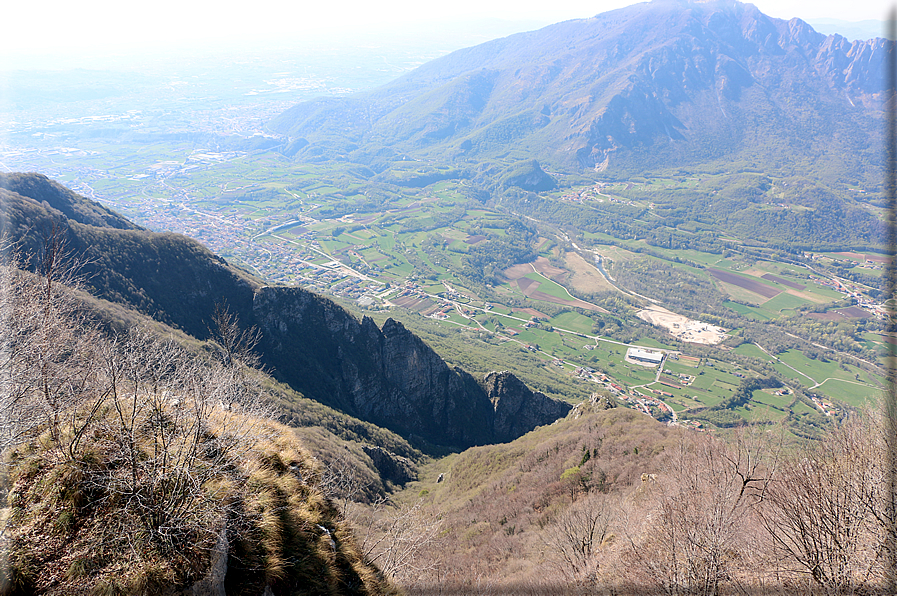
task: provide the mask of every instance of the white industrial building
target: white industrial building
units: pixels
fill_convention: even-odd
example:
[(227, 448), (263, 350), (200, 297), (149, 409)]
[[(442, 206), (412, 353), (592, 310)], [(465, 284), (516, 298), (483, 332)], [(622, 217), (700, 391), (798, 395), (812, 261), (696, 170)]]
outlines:
[(664, 356), (662, 352), (645, 350), (638, 348), (629, 348), (627, 351), (627, 358), (634, 361), (641, 362), (655, 366), (661, 364)]

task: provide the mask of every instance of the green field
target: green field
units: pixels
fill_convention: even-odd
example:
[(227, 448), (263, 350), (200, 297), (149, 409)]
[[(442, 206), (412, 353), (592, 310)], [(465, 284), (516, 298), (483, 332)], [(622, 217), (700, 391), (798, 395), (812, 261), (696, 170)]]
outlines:
[(639, 345), (651, 348), (667, 349), (671, 349), (670, 345), (662, 342), (652, 337), (647, 337), (639, 339), (636, 343)]
[(831, 379), (826, 381), (816, 389), (832, 398), (846, 403), (855, 407), (864, 407), (873, 404), (883, 396), (885, 390), (878, 388), (871, 388), (867, 386), (848, 381), (836, 379)]
[[(183, 213), (174, 202), (162, 205), (157, 199), (172, 200), (172, 187), (192, 198), (193, 208), (234, 222), (228, 229), (226, 258), (273, 280), (289, 279), (323, 293), (340, 282), (339, 275), (320, 274), (312, 285), (297, 259), (322, 264), (334, 259), (380, 281), (400, 286), (412, 279), (425, 293), (447, 295), (441, 280), (472, 298), (459, 298), (459, 303), (480, 309), (491, 302), (492, 310), (474, 315), (495, 334), (459, 330), (459, 326), (477, 326), (453, 310), (437, 327), (466, 332), (465, 340), (497, 353), (512, 349), (518, 357), (532, 360), (533, 368), (567, 376), (573, 366), (587, 364), (607, 373), (621, 386), (652, 384), (657, 370), (624, 363), (625, 346), (599, 343), (595, 350), (584, 350), (587, 338), (523, 327), (523, 322), (503, 315), (531, 320), (526, 308), (546, 313), (544, 324), (590, 336), (600, 320), (602, 336), (643, 346), (678, 350), (705, 358), (706, 364), (667, 361), (668, 372), (696, 375), (693, 385), (682, 389), (662, 387), (676, 396), (669, 402), (678, 409), (716, 405), (734, 393), (744, 377), (769, 375), (749, 358), (769, 362), (774, 359), (749, 342), (727, 351), (738, 339), (728, 339), (724, 348), (695, 348), (639, 321), (633, 314), (647, 302), (604, 285), (578, 286), (568, 254), (574, 249), (562, 239), (568, 231), (530, 218), (529, 259), (539, 253), (556, 266), (569, 268), (563, 286), (536, 272), (525, 277), (539, 283), (538, 290), (558, 301), (571, 300), (571, 293), (609, 310), (612, 314), (584, 314), (558, 303), (534, 301), (510, 287), (500, 272), (521, 262), (509, 216), (470, 198), (470, 180), (444, 180), (425, 188), (398, 185), (378, 186), (353, 163), (301, 164), (264, 151), (192, 169), (189, 175), (166, 176), (168, 188), (152, 180), (128, 180), (133, 173), (117, 163), (116, 178), (98, 182), (93, 188), (141, 214), (161, 209), (192, 230), (203, 229), (209, 215)], [(842, 294), (809, 281), (810, 270), (800, 265), (800, 257), (757, 246), (743, 251), (736, 237), (713, 253), (691, 248), (675, 249), (639, 236), (616, 237), (594, 230), (574, 237), (588, 263), (590, 250), (605, 255), (610, 263), (660, 275), (635, 280), (651, 287), (629, 287), (632, 291), (653, 297), (675, 312), (737, 329), (770, 350), (778, 349), (756, 327), (795, 332), (796, 308), (844, 299)], [(788, 350), (773, 365), (779, 374), (853, 406), (861, 406), (878, 392), (883, 380), (849, 364), (810, 358), (796, 350)], [(631, 183), (623, 180), (604, 189), (625, 201), (632, 192), (664, 192), (668, 189), (698, 189), (726, 177), (716, 173), (686, 180), (666, 175)], [(718, 268), (782, 291), (768, 300), (734, 286), (725, 286), (735, 298), (758, 306), (743, 305), (725, 295), (706, 268)], [(185, 163), (194, 149), (184, 144), (137, 146), (133, 153), (154, 164), (170, 161)], [(627, 223), (627, 217), (665, 227), (661, 216), (629, 207), (591, 201), (589, 207)], [(752, 404), (736, 411), (747, 420), (757, 420), (763, 407), (787, 411), (793, 397), (756, 392)], [(385, 172), (397, 180), (446, 170), (437, 163), (388, 163)], [(701, 222), (678, 220), (678, 239), (708, 238)], [(270, 236), (250, 240), (254, 235), (301, 217), (304, 221), (277, 231), (292, 244)], [(545, 196), (558, 198), (575, 189), (589, 190), (594, 184), (586, 178)], [(524, 344), (537, 344), (543, 352), (568, 361), (561, 370), (541, 355), (524, 349)], [(807, 287), (795, 296), (786, 284), (760, 278), (764, 271)], [(859, 339), (868, 349), (881, 347), (873, 325)], [(688, 292), (674, 293), (695, 283), (714, 295), (688, 298)], [(643, 195), (632, 202), (646, 209), (652, 200)], [(587, 394), (595, 385), (581, 380), (582, 391)], [(494, 261), (470, 260), (485, 253)], [(852, 272), (866, 276), (870, 271), (853, 267)], [(490, 238), (486, 242), (470, 238), (479, 234)], [(807, 411), (805, 405), (795, 405), (795, 412)], [(679, 382), (663, 374), (662, 381)], [(666, 285), (664, 276), (678, 280)]]
[(626, 363), (621, 360), (612, 367), (608, 369), (608, 372), (621, 383), (628, 386), (649, 384), (654, 381), (656, 372), (654, 368), (648, 368)]
[(751, 343), (744, 343), (735, 348), (736, 353), (760, 359), (766, 361), (771, 361), (772, 357), (755, 345)]
[(539, 282), (538, 291), (542, 292), (556, 298), (563, 300), (569, 300), (573, 298), (564, 287), (538, 273), (534, 272), (524, 276), (527, 278)]
[(774, 409), (762, 404), (758, 404), (750, 403), (745, 406), (739, 407), (732, 410), (740, 415), (750, 422), (755, 423), (759, 423), (774, 422), (782, 419), (786, 414), (779, 410)]
[(789, 294), (783, 292), (762, 304), (762, 310), (777, 313), (787, 310), (792, 310), (796, 308), (810, 303), (811, 301)]
[(763, 321), (768, 321), (771, 317), (760, 308), (748, 306), (737, 302), (727, 301), (722, 304), (728, 308), (739, 314), (751, 319)]
[(819, 410), (815, 408), (808, 405), (802, 401), (798, 400), (792, 408), (792, 412), (796, 414), (811, 413), (817, 413)]
[(567, 329), (592, 336), (592, 328), (594, 321), (590, 318), (576, 312), (568, 311), (556, 316), (549, 321), (552, 325), (560, 328)]
[(768, 390), (758, 390), (753, 393), (752, 401), (758, 403), (764, 404), (784, 410), (788, 408), (794, 397), (793, 395), (776, 396)]
[(805, 354), (796, 350), (789, 350), (786, 352), (778, 354), (778, 358), (784, 363), (813, 378), (816, 382), (820, 382), (829, 377), (842, 378), (853, 377), (849, 370), (844, 370), (840, 369), (838, 363), (831, 361), (826, 362), (821, 359), (813, 359), (807, 358)]

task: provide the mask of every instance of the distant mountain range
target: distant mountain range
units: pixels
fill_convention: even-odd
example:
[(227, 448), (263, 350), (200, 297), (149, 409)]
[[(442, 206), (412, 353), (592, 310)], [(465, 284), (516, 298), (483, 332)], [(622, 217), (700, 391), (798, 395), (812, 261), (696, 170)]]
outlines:
[(850, 40), (863, 40), (886, 36), (886, 22), (881, 20), (846, 21), (837, 19), (808, 19), (807, 22), (817, 31), (823, 34), (828, 35), (838, 34)]
[(431, 348), (396, 321), (389, 319), (380, 327), (367, 317), (360, 321), (333, 301), (299, 288), (270, 287), (213, 254), (197, 242), (182, 235), (154, 233), (139, 227), (111, 211), (38, 174), (0, 174), (0, 227), (25, 255), (39, 255), (44, 237), (54, 229), (63, 235), (71, 255), (81, 261), (86, 288), (96, 297), (127, 309), (106, 315), (111, 326), (123, 325), (129, 311), (143, 314), (201, 340), (208, 339), (216, 306), (226, 306), (245, 327), (256, 326), (261, 334), (258, 348), (262, 361), (272, 375), (301, 394), (357, 418), (394, 431), (425, 451), (455, 449), (510, 440), (567, 414), (571, 406), (532, 391), (509, 373), (494, 373), (481, 380), (444, 362)]
[(623, 173), (659, 168), (692, 170), (708, 164), (732, 164), (769, 173), (801, 173), (847, 184), (878, 184), (882, 71), (889, 47), (883, 39), (851, 42), (839, 35), (824, 36), (799, 19), (785, 21), (768, 17), (751, 4), (715, 1), (655, 0), (583, 19), (564, 22), (460, 50), (430, 62), (376, 90), (347, 97), (328, 97), (297, 104), (273, 120), (269, 128), (292, 139), (290, 154), (304, 160), (340, 159), (365, 163), (377, 172), (404, 158), (476, 163), (535, 159), (558, 171)]

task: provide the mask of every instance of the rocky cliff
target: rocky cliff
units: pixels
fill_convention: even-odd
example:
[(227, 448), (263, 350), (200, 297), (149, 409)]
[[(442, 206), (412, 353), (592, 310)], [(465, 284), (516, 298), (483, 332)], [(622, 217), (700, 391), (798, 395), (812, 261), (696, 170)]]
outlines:
[(483, 384), (486, 394), (494, 409), (493, 430), (495, 442), (509, 442), (521, 436), (534, 428), (563, 417), (572, 409), (569, 404), (551, 399), (539, 392), (533, 392), (517, 377), (506, 371), (489, 373), (485, 378)]
[(256, 292), (252, 318), (262, 332), (266, 363), (285, 381), (306, 395), (358, 417), (390, 429), (421, 444), (454, 448), (511, 440), (540, 425), (549, 423), (565, 415), (571, 406), (530, 390), (511, 373), (494, 373), (481, 385), (469, 374), (446, 363), (428, 346), (400, 323), (388, 318), (380, 329), (369, 316), (359, 320), (333, 302), (299, 288), (265, 288)]
[(176, 234), (159, 234), (138, 228), (119, 216), (38, 174), (0, 177), (0, 223), (8, 235), (26, 251), (39, 251), (43, 236), (54, 229), (65, 238), (68, 250), (87, 261), (82, 270), (86, 288), (96, 296), (118, 303), (180, 329), (202, 340), (208, 337), (216, 305), (226, 305), (244, 327), (257, 326), (262, 335), (258, 348), (267, 370), (306, 396), (371, 423), (393, 430), (424, 448), (460, 448), (509, 440), (564, 415), (570, 407), (528, 390), (519, 380), (505, 379), (489, 393), (467, 372), (449, 366), (437, 353), (399, 323), (388, 319), (381, 328), (368, 316), (360, 320), (331, 300), (299, 288), (270, 287), (231, 266), (193, 240)]

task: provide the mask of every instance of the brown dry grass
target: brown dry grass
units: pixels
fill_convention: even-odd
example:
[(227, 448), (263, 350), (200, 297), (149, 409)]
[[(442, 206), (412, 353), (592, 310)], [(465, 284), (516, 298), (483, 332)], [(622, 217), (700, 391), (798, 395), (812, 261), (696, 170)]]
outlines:
[(563, 284), (569, 273), (566, 269), (560, 268), (553, 265), (544, 257), (538, 257), (532, 264), (533, 268), (546, 277), (558, 283)]
[[(868, 436), (857, 421), (829, 434), (824, 445), (783, 447), (767, 428), (744, 429), (723, 441), (714, 436), (663, 426), (630, 410), (597, 411), (586, 408), (553, 425), (536, 430), (510, 444), (477, 447), (432, 464), (400, 498), (422, 499), (443, 513), (443, 537), (438, 546), (423, 554), (424, 563), (431, 573), (406, 586), (408, 594), (612, 594), (640, 596), (662, 594), (782, 596), (786, 594), (882, 594), (883, 567), (872, 552), (881, 537), (878, 519), (862, 507), (881, 507), (884, 501), (875, 497), (864, 504), (852, 499), (853, 513), (842, 513), (847, 487), (877, 487), (882, 434)], [(821, 564), (840, 571), (843, 556), (847, 575), (811, 579), (803, 565), (771, 534), (772, 522), (799, 536), (821, 537), (837, 531), (842, 542), (810, 541), (832, 556)], [(804, 522), (819, 515), (834, 523), (808, 526)], [(769, 504), (771, 494), (787, 506), (780, 510)], [(828, 473), (823, 484), (816, 483), (818, 470)], [(831, 510), (816, 503), (833, 503)]]
[(796, 290), (790, 289), (785, 291), (785, 293), (810, 301), (817, 304), (821, 304), (829, 302), (829, 299), (822, 296)]
[(721, 292), (729, 296), (732, 300), (758, 305), (762, 304), (771, 298), (768, 298), (739, 286), (726, 283), (719, 280), (715, 280)]
[(573, 288), (580, 291), (594, 293), (609, 291), (614, 291), (615, 289), (598, 271), (597, 269), (576, 252), (568, 252), (565, 256), (565, 260), (572, 273), (570, 278), (570, 282)]
[(851, 252), (838, 252), (837, 255), (857, 260), (861, 262), (868, 260), (877, 263), (888, 263), (888, 257), (886, 256), (875, 254), (866, 254)]
[(502, 272), (503, 274), (508, 280), (513, 281), (520, 279), (533, 272), (532, 265), (528, 264), (518, 264), (508, 268)]
[[(110, 493), (92, 479), (98, 471), (106, 472), (112, 463), (105, 458), (105, 436), (97, 446), (87, 440), (80, 461), (65, 458), (45, 434), (9, 453), (12, 485), (9, 498), (10, 515), (3, 530), (8, 543), (10, 565), (3, 594), (175, 594), (204, 578), (210, 562), (212, 545), (202, 538), (175, 551), (161, 549), (147, 537), (140, 523), (127, 508), (128, 495)], [(299, 583), (320, 594), (381, 594), (394, 593), (374, 568), (366, 564), (348, 528), (330, 501), (316, 487), (321, 477), (320, 466), (297, 442), (291, 429), (271, 421), (255, 419), (246, 422), (254, 427), (260, 439), (244, 457), (206, 483), (196, 513), (215, 537), (226, 527), (229, 546), (228, 594), (261, 594), (268, 584), (275, 590)], [(221, 422), (213, 419), (210, 432)]]
[[(638, 484), (641, 474), (657, 472), (660, 457), (682, 431), (661, 424), (633, 410), (618, 408), (593, 412), (586, 406), (577, 418), (575, 414), (552, 425), (538, 429), (509, 444), (477, 447), (422, 468), (421, 481), (410, 484), (395, 500), (417, 500), (422, 494), (425, 503), (443, 512), (443, 539), (430, 554), (433, 572), (409, 588), (411, 592), (428, 585), (465, 593), (489, 593), (488, 590), (520, 589), (520, 593), (557, 593), (562, 586), (575, 591), (560, 561), (547, 549), (545, 539), (571, 504), (592, 495), (610, 493)], [(446, 474), (443, 482), (436, 481), (440, 473)], [(583, 462), (585, 450), (589, 451), (588, 461)], [(564, 473), (578, 466), (579, 472)]]

